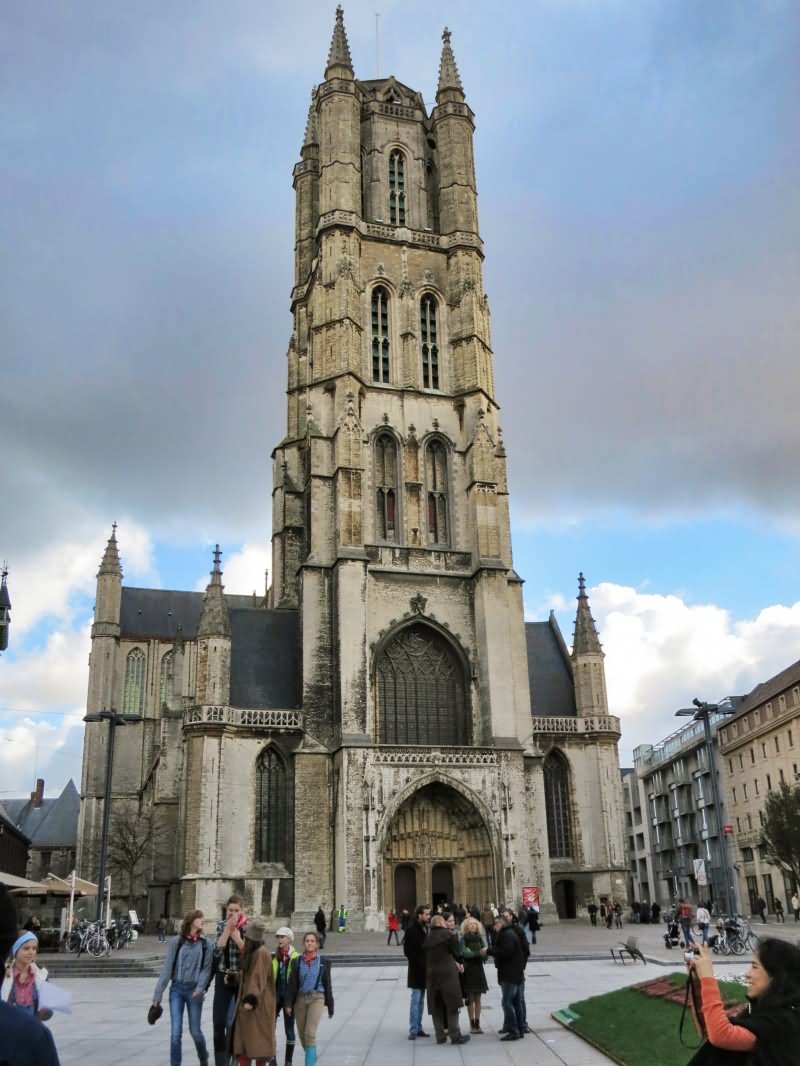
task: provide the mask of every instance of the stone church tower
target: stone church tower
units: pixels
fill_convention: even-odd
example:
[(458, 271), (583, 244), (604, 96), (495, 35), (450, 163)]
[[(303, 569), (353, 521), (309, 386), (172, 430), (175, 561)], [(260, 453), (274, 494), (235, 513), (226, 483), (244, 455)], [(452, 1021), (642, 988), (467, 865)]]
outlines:
[[(518, 902), (525, 887), (538, 887), (543, 908), (571, 917), (588, 896), (624, 893), (622, 804), (617, 755), (619, 723), (608, 715), (603, 658), (581, 575), (573, 655), (569, 655), (555, 620), (525, 625), (521, 581), (512, 566), (506, 459), (494, 386), (488, 300), (484, 292), (473, 153), (474, 120), (445, 30), (435, 106), (428, 116), (421, 94), (395, 79), (356, 80), (339, 7), (323, 82), (313, 92), (300, 161), (295, 167), (296, 225), (293, 330), (288, 351), (287, 433), (273, 452), (273, 582), (264, 601), (225, 595), (218, 552), (205, 595), (124, 588), (114, 534), (100, 568), (88, 709), (116, 704), (145, 718), (119, 732), (127, 754), (114, 778), (114, 800), (152, 810), (171, 840), (145, 878), (151, 909), (198, 906), (213, 914), (230, 891), (246, 891), (256, 912), (307, 922), (318, 906), (347, 905), (355, 927), (382, 928), (386, 910), (423, 901)], [(81, 834), (87, 859), (96, 845), (103, 794), (96, 768), (105, 738), (100, 724), (87, 726)]]

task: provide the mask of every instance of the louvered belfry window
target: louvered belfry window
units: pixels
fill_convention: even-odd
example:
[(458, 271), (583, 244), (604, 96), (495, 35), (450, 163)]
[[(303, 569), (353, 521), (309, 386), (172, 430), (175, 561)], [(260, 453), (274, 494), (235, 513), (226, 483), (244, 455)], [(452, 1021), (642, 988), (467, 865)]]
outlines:
[(563, 756), (556, 752), (551, 752), (544, 760), (544, 779), (549, 851), (551, 858), (573, 858), (573, 842), (569, 779), (569, 768)]
[(423, 389), (439, 389), (439, 378), (437, 326), (437, 304), (435, 298), (430, 295), (424, 295), (420, 304), (420, 326), (422, 350), (422, 365)]
[(379, 742), (386, 744), (415, 745), (461, 745), (470, 743), (464, 668), (450, 644), (432, 628), (423, 624), (415, 624), (400, 631), (386, 646), (377, 665), (377, 682), (379, 729)]
[(397, 446), (395, 440), (390, 433), (381, 433), (376, 440), (375, 449), (376, 493), (376, 532), (379, 540), (388, 541), (397, 541)]
[(390, 214), (390, 222), (394, 225), (404, 226), (406, 222), (405, 164), (405, 157), (399, 149), (395, 149), (390, 153), (389, 164)]
[(145, 677), (145, 670), (146, 658), (144, 653), (141, 649), (135, 648), (127, 655), (126, 662), (123, 696), (123, 713), (141, 715), (144, 709)]
[(444, 446), (439, 440), (432, 440), (426, 448), (425, 465), (428, 518), (428, 540), (430, 544), (445, 545), (448, 541), (448, 501), (447, 458)]
[(288, 849), (288, 818), (287, 771), (285, 762), (273, 747), (268, 747), (259, 757), (257, 765), (256, 860), (260, 862), (285, 863)]
[(371, 305), (372, 347), (372, 365), (373, 381), (385, 384), (390, 383), (390, 347), (389, 324), (389, 298), (387, 290), (380, 285), (372, 290)]

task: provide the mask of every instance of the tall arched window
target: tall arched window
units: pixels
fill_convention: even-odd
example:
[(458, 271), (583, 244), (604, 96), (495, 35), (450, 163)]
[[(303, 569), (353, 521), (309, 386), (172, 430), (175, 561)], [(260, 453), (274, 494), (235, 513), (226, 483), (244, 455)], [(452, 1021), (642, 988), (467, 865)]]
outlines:
[(422, 350), (422, 374), (423, 388), (430, 389), (439, 389), (438, 345), (437, 328), (437, 303), (433, 295), (427, 294), (422, 297), (420, 305), (420, 330)]
[(390, 348), (389, 325), (389, 296), (387, 290), (380, 285), (372, 290), (371, 305), (372, 343), (372, 368), (374, 381), (386, 384), (390, 383)]
[(389, 159), (390, 221), (393, 225), (406, 225), (405, 174), (405, 156), (398, 148), (391, 151)]
[(274, 747), (269, 746), (260, 755), (257, 763), (256, 862), (285, 863), (289, 849), (288, 830), (288, 778), (286, 764)]
[(168, 704), (173, 690), (174, 666), (174, 654), (171, 649), (162, 658), (160, 668), (159, 691), (159, 707), (163, 708)]
[(397, 443), (390, 433), (382, 433), (377, 436), (375, 447), (376, 503), (376, 531), (378, 539), (386, 541), (397, 541)]
[(446, 544), (449, 538), (448, 523), (448, 500), (447, 457), (444, 445), (437, 439), (428, 444), (425, 455), (425, 464), (428, 522), (428, 539), (431, 544)]
[(549, 850), (551, 858), (574, 858), (568, 763), (559, 752), (550, 752), (545, 759), (543, 766)]
[(123, 713), (141, 715), (144, 709), (145, 679), (145, 668), (146, 658), (144, 653), (141, 649), (135, 648), (127, 654), (125, 673), (123, 699)]
[(379, 742), (384, 744), (457, 745), (470, 743), (465, 676), (464, 668), (449, 642), (432, 628), (423, 624), (416, 624), (402, 630), (388, 642), (376, 665)]

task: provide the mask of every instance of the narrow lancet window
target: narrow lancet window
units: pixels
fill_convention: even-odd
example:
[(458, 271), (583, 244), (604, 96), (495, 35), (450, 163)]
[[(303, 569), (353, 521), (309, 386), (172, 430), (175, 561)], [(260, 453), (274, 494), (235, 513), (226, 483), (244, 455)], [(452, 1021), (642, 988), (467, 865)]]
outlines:
[(437, 303), (434, 297), (430, 295), (424, 295), (421, 301), (420, 308), (420, 325), (422, 349), (422, 373), (423, 389), (439, 389), (439, 375), (437, 325)]
[(447, 457), (443, 444), (435, 439), (427, 446), (425, 463), (428, 517), (428, 542), (435, 545), (445, 545), (448, 541), (448, 502)]
[(268, 747), (260, 756), (257, 763), (256, 856), (256, 862), (285, 863), (288, 851), (288, 815), (287, 770), (285, 762), (273, 747)]
[(390, 347), (389, 324), (389, 298), (386, 289), (379, 286), (372, 290), (371, 305), (372, 345), (372, 369), (373, 381), (385, 384), (390, 383)]
[(376, 493), (376, 532), (379, 540), (393, 542), (397, 540), (397, 445), (390, 433), (381, 433), (376, 440), (375, 449)]
[(395, 149), (390, 153), (389, 168), (390, 208), (390, 220), (392, 224), (402, 226), (406, 224), (405, 164), (405, 158), (401, 150)]
[(546, 758), (543, 766), (549, 851), (551, 858), (574, 858), (569, 778), (569, 768), (563, 756), (557, 752), (551, 752)]
[(145, 666), (146, 660), (144, 652), (140, 649), (135, 648), (127, 655), (126, 662), (123, 698), (123, 713), (139, 715), (143, 714), (144, 706), (145, 682)]
[(160, 708), (164, 708), (168, 706), (173, 690), (174, 668), (175, 663), (174, 658), (174, 653), (171, 649), (162, 657), (160, 669), (159, 694), (159, 704)]

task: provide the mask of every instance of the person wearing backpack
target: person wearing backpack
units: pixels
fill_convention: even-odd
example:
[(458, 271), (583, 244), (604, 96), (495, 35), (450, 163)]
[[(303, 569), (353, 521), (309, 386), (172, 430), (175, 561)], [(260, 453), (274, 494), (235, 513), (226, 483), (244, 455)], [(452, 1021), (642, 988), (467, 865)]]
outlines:
[(184, 1007), (188, 1013), (190, 1033), (194, 1041), (201, 1066), (209, 1066), (208, 1050), (201, 1026), (203, 999), (210, 980), (213, 955), (213, 948), (202, 933), (204, 916), (201, 910), (193, 910), (184, 917), (179, 935), (169, 940), (161, 972), (153, 995), (152, 1006), (158, 1008), (165, 990), (169, 984), (170, 1028), (170, 1066), (182, 1066), (182, 1032)]

